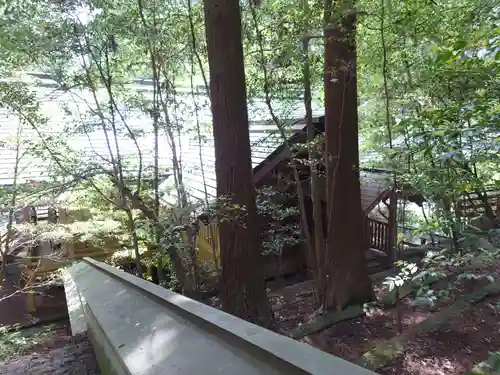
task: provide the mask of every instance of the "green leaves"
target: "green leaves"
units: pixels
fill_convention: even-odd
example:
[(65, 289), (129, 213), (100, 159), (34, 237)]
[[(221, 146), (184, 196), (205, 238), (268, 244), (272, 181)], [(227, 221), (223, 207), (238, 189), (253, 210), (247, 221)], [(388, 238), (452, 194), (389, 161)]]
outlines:
[(413, 281), (414, 279), (412, 275), (416, 274), (418, 270), (418, 266), (414, 263), (403, 261), (397, 261), (396, 264), (398, 267), (399, 271), (397, 275), (388, 277), (383, 281), (383, 285), (385, 285), (390, 293), (397, 287), (401, 287), (406, 283)]
[(388, 277), (383, 281), (383, 285), (387, 286), (389, 292), (392, 292), (396, 287), (400, 287), (404, 284), (404, 280), (402, 277), (396, 276), (394, 277)]
[[(457, 201), (465, 191), (483, 191), (486, 182), (498, 180), (493, 160), (498, 160), (499, 108), (498, 98), (500, 93), (499, 59), (493, 59), (499, 49), (498, 29), (499, 13), (492, 10), (494, 2), (483, 0), (465, 0), (459, 3), (448, 1), (431, 4), (425, 1), (413, 1), (391, 4), (389, 17), (387, 4), (383, 15), (379, 2), (363, 1), (365, 10), (384, 18), (385, 52), (381, 37), (381, 20), (374, 17), (364, 17), (359, 28), (361, 101), (369, 104), (369, 112), (362, 106), (361, 116), (364, 134), (372, 147), (380, 151), (385, 156), (381, 166), (389, 165), (399, 171), (398, 179), (407, 182), (427, 197), (432, 218), (439, 220), (442, 228), (459, 225), (449, 218), (454, 216), (450, 205), (445, 209), (440, 208), (440, 200)], [(384, 115), (387, 109), (391, 115), (392, 135), (396, 153), (387, 149), (388, 137)], [(384, 90), (381, 78), (384, 55), (387, 68), (386, 77), (389, 88), (387, 108), (381, 94)]]

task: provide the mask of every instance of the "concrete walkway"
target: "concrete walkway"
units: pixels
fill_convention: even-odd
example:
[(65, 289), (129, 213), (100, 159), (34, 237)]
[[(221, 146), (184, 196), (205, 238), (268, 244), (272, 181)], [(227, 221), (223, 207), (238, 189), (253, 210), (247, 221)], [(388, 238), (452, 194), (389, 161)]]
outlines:
[(301, 374), (334, 375), (369, 375), (374, 373), (344, 360), (237, 318), (109, 266), (86, 258), (84, 262), (74, 265), (69, 271), (84, 301), (84, 313), (90, 337), (103, 372), (109, 371), (118, 374), (149, 375), (193, 375), (197, 374), (216, 375), (297, 375)]

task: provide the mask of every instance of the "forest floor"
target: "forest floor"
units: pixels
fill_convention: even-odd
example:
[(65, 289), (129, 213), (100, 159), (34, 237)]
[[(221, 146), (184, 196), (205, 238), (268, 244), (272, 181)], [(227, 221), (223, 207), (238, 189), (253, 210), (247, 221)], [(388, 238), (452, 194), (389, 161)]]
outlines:
[[(419, 333), (417, 326), (431, 316), (451, 305), (459, 299), (484, 287), (494, 280), (500, 280), (500, 262), (486, 266), (463, 268), (460, 273), (474, 276), (459, 279), (454, 272), (445, 280), (438, 281), (432, 288), (438, 293), (441, 289), (446, 292), (447, 298), (439, 300), (432, 306), (412, 306), (412, 297), (404, 298), (397, 309), (393, 307), (383, 308), (371, 308), (364, 316), (340, 322), (322, 331), (303, 337), (301, 341), (350, 361), (357, 361), (366, 352), (394, 337), (398, 336), (398, 314), (401, 318), (402, 334), (411, 337), (401, 354), (376, 370), (379, 374), (418, 375), (458, 375), (470, 370), (474, 365), (488, 358), (489, 352), (500, 350), (500, 295), (484, 299), (464, 312), (459, 311), (450, 319), (437, 327), (430, 333)], [(270, 299), (283, 334), (291, 336), (296, 328), (310, 320), (314, 312), (314, 299), (311, 281), (307, 281), (270, 292)], [(378, 296), (384, 294), (381, 281), (376, 283), (375, 289)]]
[(99, 375), (100, 373), (92, 348), (86, 337), (81, 335), (71, 336), (69, 329), (69, 321), (64, 323), (27, 329), (11, 332), (2, 332), (0, 339), (0, 375), (74, 375)]
[[(60, 284), (47, 285), (42, 288), (37, 288), (34, 299), (37, 306), (36, 312), (29, 312), (28, 307), (28, 294), (19, 289), (21, 267), (17, 264), (8, 264), (3, 286), (0, 290), (0, 375), (96, 375), (100, 374), (91, 345), (85, 336), (71, 336), (64, 290)], [(13, 329), (16, 325), (31, 328)], [(50, 321), (58, 321), (53, 324), (41, 324)]]

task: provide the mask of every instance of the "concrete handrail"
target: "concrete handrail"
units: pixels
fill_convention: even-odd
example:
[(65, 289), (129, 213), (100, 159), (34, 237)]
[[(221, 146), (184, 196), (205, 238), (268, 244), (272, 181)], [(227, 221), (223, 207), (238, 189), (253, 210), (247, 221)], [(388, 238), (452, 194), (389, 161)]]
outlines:
[(83, 301), (83, 311), (91, 340), (104, 373), (136, 375), (187, 374), (237, 374), (241, 375), (268, 374), (296, 374), (369, 375), (373, 372), (304, 344), (283, 336), (181, 295), (97, 261), (86, 258), (69, 269), (72, 281), (78, 291), (78, 298)]

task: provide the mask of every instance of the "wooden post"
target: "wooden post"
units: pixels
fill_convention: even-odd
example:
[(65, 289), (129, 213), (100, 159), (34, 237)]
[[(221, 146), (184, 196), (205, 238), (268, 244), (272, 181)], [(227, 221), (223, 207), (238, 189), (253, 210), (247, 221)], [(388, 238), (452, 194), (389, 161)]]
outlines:
[(28, 206), (24, 206), (22, 210), (22, 217), (21, 222), (24, 223), (29, 222), (30, 220), (30, 207)]
[(36, 310), (36, 303), (34, 290), (33, 290), (32, 286), (30, 286), (28, 287), (27, 296), (27, 309), (29, 313), (34, 313)]
[(57, 208), (58, 214), (58, 219), (59, 223), (64, 224), (68, 224), (68, 217), (67, 212), (64, 208), (60, 207)]
[(32, 223), (37, 224), (38, 220), (37, 212), (35, 207), (33, 206), (29, 206), (29, 222)]
[(70, 241), (65, 241), (63, 246), (64, 248), (63, 253), (70, 259), (75, 259), (75, 246), (73, 242), (74, 241), (68, 240)]
[(57, 216), (57, 210), (55, 207), (51, 206), (49, 208), (48, 206), (47, 219), (47, 220), (49, 223), (56, 224), (58, 219)]

